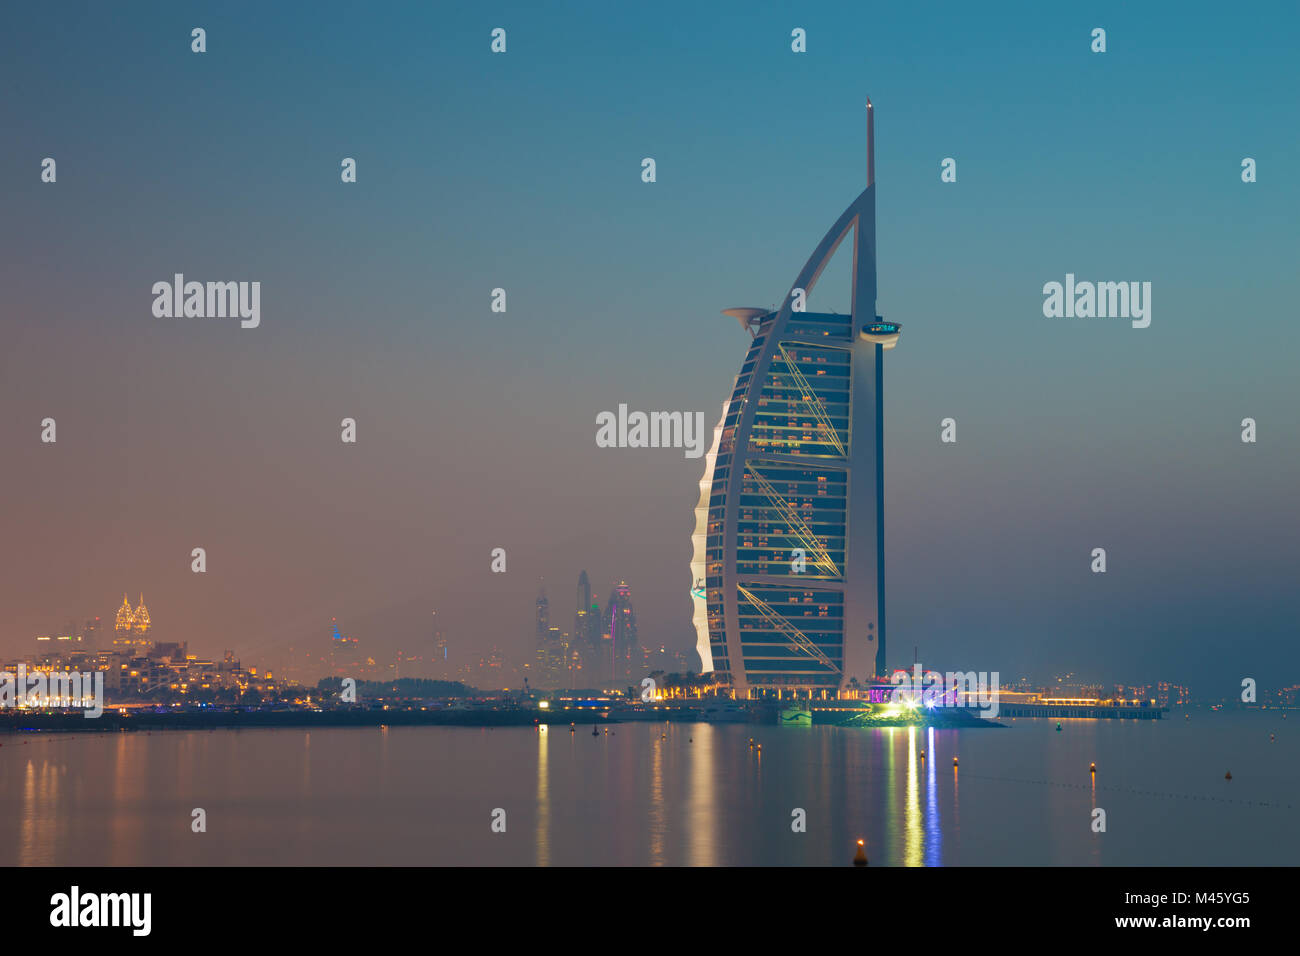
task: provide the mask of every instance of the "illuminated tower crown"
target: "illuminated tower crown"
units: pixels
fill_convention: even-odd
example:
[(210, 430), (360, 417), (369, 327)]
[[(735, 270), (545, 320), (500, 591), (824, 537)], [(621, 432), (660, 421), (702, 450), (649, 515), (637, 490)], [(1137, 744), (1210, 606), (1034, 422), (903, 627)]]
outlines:
[(123, 605), (117, 610), (115, 625), (115, 631), (128, 631), (133, 627), (134, 616), (127, 597), (124, 593)]
[(139, 605), (134, 612), (133, 625), (133, 629), (141, 635), (146, 634), (151, 625), (150, 617), (147, 609), (143, 601), (143, 595), (141, 594)]

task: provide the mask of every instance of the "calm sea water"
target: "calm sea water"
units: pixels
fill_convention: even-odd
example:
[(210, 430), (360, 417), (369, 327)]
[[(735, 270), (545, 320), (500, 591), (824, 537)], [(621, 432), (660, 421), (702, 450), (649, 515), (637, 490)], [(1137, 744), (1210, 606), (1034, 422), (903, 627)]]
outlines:
[[(1071, 721), (1017, 720), (1007, 728), (948, 731), (625, 723), (594, 739), (589, 728), (409, 728), (12, 735), (0, 739), (0, 865), (847, 865), (858, 837), (865, 838), (872, 865), (1148, 865), (1293, 864), (1300, 849), (1300, 714), (1194, 712), (1162, 721)], [(207, 833), (191, 832), (191, 810), (207, 810)], [(1094, 806), (1106, 811), (1106, 833), (1092, 832)], [(505, 810), (506, 833), (491, 832), (493, 810)], [(806, 812), (806, 833), (791, 831), (796, 807)], [(1088, 772), (1090, 760), (1098, 764), (1095, 787)]]

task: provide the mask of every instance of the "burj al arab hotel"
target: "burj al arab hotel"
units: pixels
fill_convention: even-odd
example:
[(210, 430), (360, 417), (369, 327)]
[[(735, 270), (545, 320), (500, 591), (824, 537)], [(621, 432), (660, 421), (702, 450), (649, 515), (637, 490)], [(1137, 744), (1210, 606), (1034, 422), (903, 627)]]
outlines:
[[(727, 308), (752, 337), (709, 451), (697, 510), (693, 573), (697, 648), (705, 671), (714, 671), (740, 697), (767, 696), (827, 697), (886, 677), (883, 470), (883, 354), (896, 346), (901, 328), (876, 314), (877, 300), (873, 108), (868, 100), (867, 186), (830, 227), (792, 284), (779, 309)], [(853, 236), (851, 315), (807, 312), (803, 304), (843, 240)]]

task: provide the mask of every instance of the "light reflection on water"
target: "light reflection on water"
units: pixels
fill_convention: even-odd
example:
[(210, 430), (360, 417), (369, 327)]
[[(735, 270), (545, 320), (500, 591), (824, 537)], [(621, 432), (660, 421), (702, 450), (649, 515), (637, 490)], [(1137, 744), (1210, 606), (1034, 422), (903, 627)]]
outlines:
[[(761, 725), (621, 724), (595, 737), (567, 728), (386, 728), (6, 736), (0, 749), (0, 865), (342, 864), (373, 865), (847, 865), (861, 837), (873, 866), (993, 864), (1147, 865), (1290, 864), (1300, 847), (1294, 804), (1300, 803), (1300, 742), (1277, 730), (1291, 730), (1268, 713), (1200, 714), (1193, 722), (1072, 721), (1057, 734), (1054, 721), (1020, 720), (1006, 730), (791, 728)], [(191, 833), (191, 811), (206, 809), (207, 833)], [(1092, 810), (1107, 811), (1107, 833), (1092, 831)], [(507, 810), (507, 832), (491, 832), (496, 807)], [(795, 808), (806, 812), (806, 833), (790, 827)], [(1099, 773), (1093, 782), (1086, 768), (1095, 759)]]
[(923, 839), (917, 767), (916, 727), (908, 727), (906, 740), (907, 758), (906, 791), (906, 808), (904, 829), (905, 841), (904, 864), (910, 866), (918, 866), (922, 864), (922, 847)]
[(537, 783), (537, 819), (535, 840), (537, 852), (536, 861), (539, 866), (547, 866), (550, 862), (550, 797), (549, 793), (550, 781), (548, 756), (550, 736), (549, 728), (544, 726), (536, 732), (538, 755), (536, 779)]

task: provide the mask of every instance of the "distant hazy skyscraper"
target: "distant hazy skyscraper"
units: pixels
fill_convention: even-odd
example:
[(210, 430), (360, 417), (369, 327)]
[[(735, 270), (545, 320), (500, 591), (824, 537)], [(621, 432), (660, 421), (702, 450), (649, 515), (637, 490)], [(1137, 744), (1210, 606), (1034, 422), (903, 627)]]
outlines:
[(543, 640), (550, 626), (549, 621), (549, 602), (545, 593), (544, 586), (539, 591), (536, 606), (535, 633), (538, 641)]
[(591, 622), (591, 589), (589, 579), (586, 571), (582, 570), (579, 575), (577, 586), (575, 609), (574, 632), (573, 636), (576, 644), (581, 645), (588, 641)]
[(610, 678), (616, 681), (630, 679), (632, 675), (632, 665), (638, 642), (636, 619), (632, 605), (629, 586), (623, 580), (612, 590), (605, 616), (605, 625), (608, 629), (611, 660)]
[(594, 681), (602, 680), (610, 672), (610, 661), (607, 649), (609, 641), (601, 636), (608, 626), (603, 620), (598, 602), (593, 601), (588, 573), (583, 569), (578, 578), (574, 627), (571, 644), (578, 653), (583, 664), (584, 676)]
[(373, 675), (373, 661), (362, 652), (357, 638), (350, 638), (342, 634), (335, 619), (332, 619), (330, 648), (328, 654), (328, 660), (331, 676), (359, 679), (368, 678)]
[(530, 683), (537, 688), (553, 688), (561, 685), (561, 673), (564, 668), (568, 641), (560, 628), (549, 626), (549, 602), (543, 587), (540, 591), (536, 604), (536, 626), (533, 673)]

